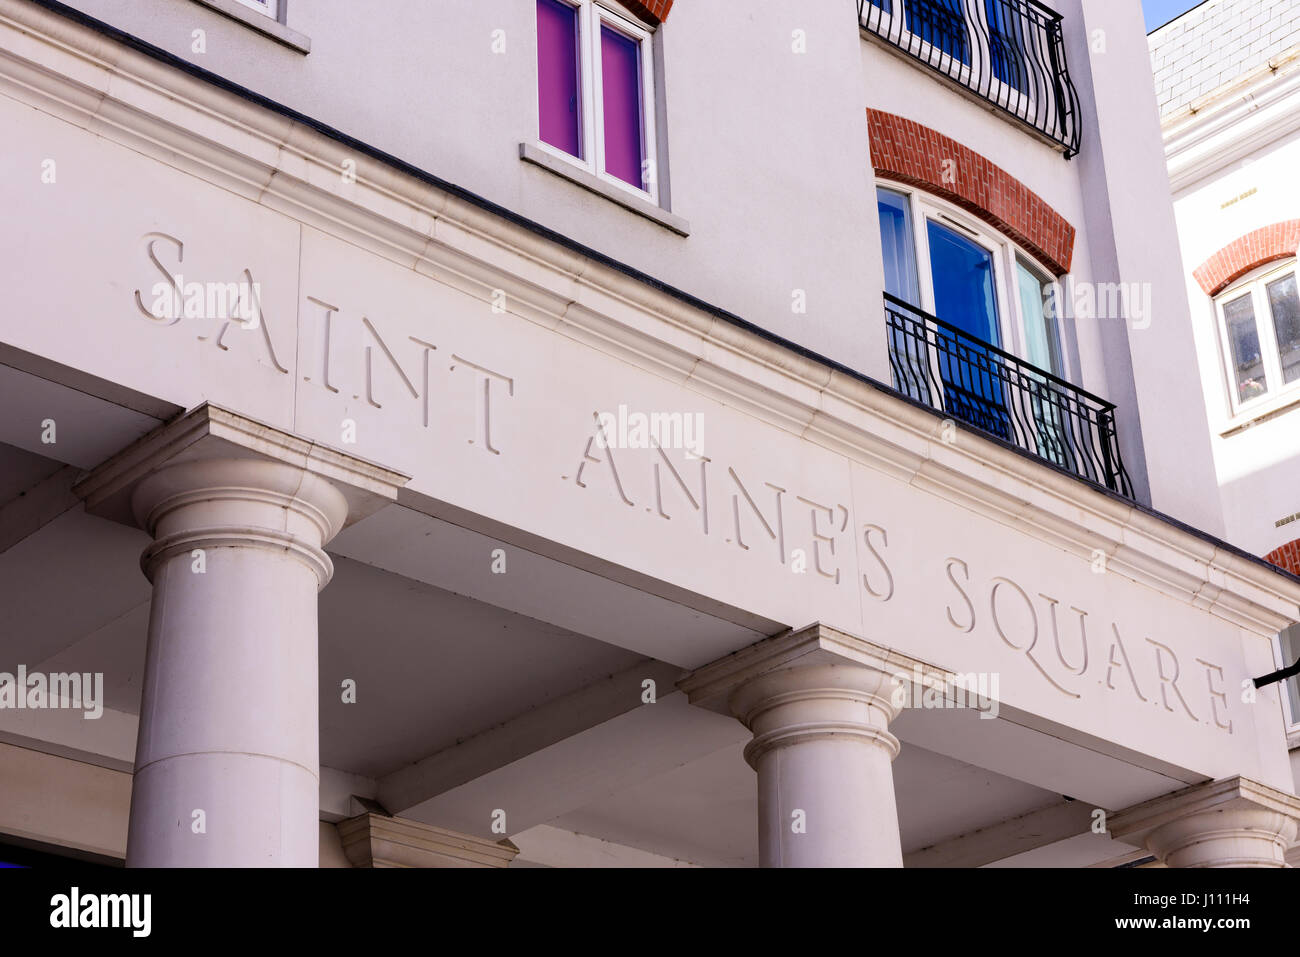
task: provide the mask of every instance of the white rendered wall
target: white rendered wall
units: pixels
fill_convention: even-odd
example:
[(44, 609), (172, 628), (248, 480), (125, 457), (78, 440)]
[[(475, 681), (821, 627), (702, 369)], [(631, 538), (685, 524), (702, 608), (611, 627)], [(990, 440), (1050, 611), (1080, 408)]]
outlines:
[(1252, 419), (1233, 415), (1216, 306), (1193, 277), (1193, 270), (1227, 244), (1253, 230), (1286, 220), (1300, 218), (1300, 187), (1295, 174), (1300, 165), (1300, 134), (1292, 134), (1218, 170), (1178, 192), (1175, 203), (1188, 297), (1192, 304), (1191, 321), (1196, 338), (1200, 375), (1205, 394), (1228, 540), (1260, 556), (1300, 536), (1300, 526), (1294, 523), (1277, 528), (1276, 521), (1300, 511), (1300, 409), (1255, 423), (1246, 429), (1232, 430)]
[[(296, 0), (289, 5), (287, 25), (311, 38), (312, 52), (305, 56), (189, 0), (73, 0), (71, 6), (481, 196), (815, 351), (881, 379), (889, 378), (879, 298), (882, 283), (873, 186), (867, 159), (866, 102), (858, 78), (859, 37), (853, 0), (678, 3), (662, 28), (671, 210), (691, 223), (686, 239), (519, 158), (519, 144), (537, 139), (535, 0), (390, 0), (361, 16), (351, 0)], [(205, 30), (206, 53), (193, 53), (192, 32)], [(807, 293), (807, 313), (791, 309), (796, 289)], [(493, 54), (493, 33), (504, 30), (505, 53)], [(802, 31), (807, 52), (795, 53), (795, 31)]]

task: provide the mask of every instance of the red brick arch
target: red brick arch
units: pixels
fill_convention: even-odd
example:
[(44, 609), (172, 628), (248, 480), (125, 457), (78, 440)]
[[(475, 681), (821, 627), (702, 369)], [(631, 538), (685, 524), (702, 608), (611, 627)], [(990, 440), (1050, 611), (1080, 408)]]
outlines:
[(1058, 276), (1070, 271), (1076, 229), (1045, 201), (1009, 173), (976, 152), (934, 130), (900, 116), (868, 109), (871, 160), (878, 176), (920, 188), (960, 206), (1025, 248)]
[(643, 19), (653, 23), (663, 22), (668, 16), (673, 4), (674, 0), (622, 0), (625, 6), (632, 12)]
[(1238, 278), (1269, 262), (1296, 256), (1300, 241), (1300, 218), (1265, 226), (1238, 238), (1211, 256), (1194, 271), (1193, 276), (1208, 296), (1216, 295)]
[(1279, 547), (1265, 556), (1265, 560), (1296, 575), (1300, 576), (1300, 538)]

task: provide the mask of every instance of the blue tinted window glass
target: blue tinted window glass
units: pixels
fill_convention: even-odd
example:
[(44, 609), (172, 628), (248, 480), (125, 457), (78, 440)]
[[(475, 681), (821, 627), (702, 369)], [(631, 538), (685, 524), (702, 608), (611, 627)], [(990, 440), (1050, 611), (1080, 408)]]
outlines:
[(963, 63), (970, 63), (970, 50), (962, 0), (908, 0), (905, 6), (907, 29), (933, 48), (946, 54)]
[(1022, 20), (1011, 7), (1010, 0), (984, 0), (989, 26), (989, 49), (992, 72), (996, 79), (1022, 92), (1026, 91), (1028, 86), (1025, 65), (1025, 47), (1020, 28)]
[(993, 259), (989, 251), (951, 229), (930, 219), (928, 225), (931, 265), (935, 294), (935, 312), (938, 317), (987, 343), (1000, 345), (994, 288)]
[(943, 386), (945, 412), (1005, 439), (1011, 439), (1011, 425), (1005, 402), (1005, 371), (1000, 358), (986, 347), (1001, 344), (994, 287), (993, 254), (955, 231), (932, 221), (927, 222), (936, 316), (967, 334), (968, 339), (940, 329), (937, 361)]

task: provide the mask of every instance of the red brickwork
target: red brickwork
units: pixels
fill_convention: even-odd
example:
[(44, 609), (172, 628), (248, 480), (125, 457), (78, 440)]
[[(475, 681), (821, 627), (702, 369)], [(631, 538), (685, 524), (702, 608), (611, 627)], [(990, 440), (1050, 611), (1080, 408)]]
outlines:
[(1300, 538), (1282, 546), (1265, 556), (1265, 560), (1296, 575), (1300, 575)]
[(622, 0), (628, 9), (640, 17), (652, 23), (659, 23), (664, 21), (668, 16), (673, 4), (673, 0)]
[(1015, 241), (1060, 276), (1070, 271), (1076, 229), (1028, 187), (981, 155), (934, 130), (900, 116), (868, 109), (871, 160), (878, 176), (917, 187), (962, 207)]
[(1208, 259), (1194, 271), (1193, 276), (1208, 295), (1216, 295), (1239, 277), (1266, 263), (1295, 256), (1300, 245), (1300, 218), (1277, 223), (1258, 229), (1235, 240)]

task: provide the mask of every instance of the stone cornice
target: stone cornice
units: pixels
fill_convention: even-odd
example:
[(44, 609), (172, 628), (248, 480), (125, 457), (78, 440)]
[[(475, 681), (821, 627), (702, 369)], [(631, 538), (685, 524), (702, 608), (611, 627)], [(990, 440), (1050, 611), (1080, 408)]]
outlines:
[(1242, 777), (1236, 777), (1189, 787), (1113, 814), (1109, 819), (1108, 830), (1115, 838), (1139, 845), (1153, 830), (1197, 814), (1222, 810), (1259, 809), (1293, 819), (1300, 819), (1300, 797)]
[(766, 674), (784, 669), (825, 665), (844, 665), (872, 669), (891, 681), (894, 675), (920, 676), (921, 680), (940, 686), (951, 677), (950, 673), (888, 648), (866, 641), (824, 624), (817, 623), (795, 630), (791, 630), (756, 643), (695, 670), (678, 681), (677, 687), (687, 694), (690, 703), (728, 714), (728, 698), (739, 688)]
[(72, 491), (85, 502), (87, 510), (130, 525), (137, 522), (131, 511), (130, 492), (148, 475), (166, 463), (216, 457), (246, 457), (278, 462), (302, 469), (335, 483), (348, 501), (348, 525), (396, 500), (397, 492), (409, 480), (409, 476), (288, 433), (211, 404), (206, 403), (146, 435), (81, 478)]
[(1186, 108), (1162, 120), (1163, 137), (1172, 190), (1176, 194), (1181, 190), (1232, 165), (1293, 133), (1300, 125), (1300, 110), (1296, 109), (1294, 101), (1300, 94), (1300, 51), (1294, 51), (1261, 67), (1227, 87), (1217, 90)]
[[(261, 104), (26, 0), (0, 0), (0, 93), (317, 228), (485, 301), (503, 289), (514, 314), (626, 361), (1059, 547), (1087, 562), (1104, 552), (1109, 569), (1269, 638), (1299, 615), (1300, 583), (1225, 545), (976, 433), (963, 430), (961, 442), (941, 442), (942, 417), (871, 381), (745, 324), (727, 318), (543, 234), (501, 211), (492, 211)], [(341, 176), (344, 160), (355, 163), (355, 183)], [(315, 461), (328, 466), (330, 452), (316, 445)]]

